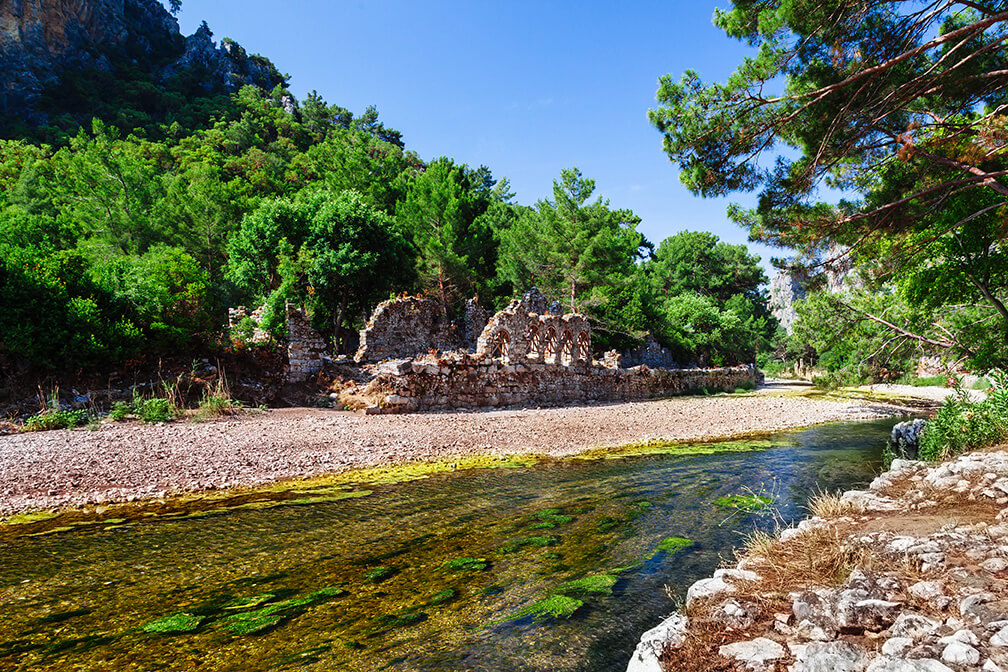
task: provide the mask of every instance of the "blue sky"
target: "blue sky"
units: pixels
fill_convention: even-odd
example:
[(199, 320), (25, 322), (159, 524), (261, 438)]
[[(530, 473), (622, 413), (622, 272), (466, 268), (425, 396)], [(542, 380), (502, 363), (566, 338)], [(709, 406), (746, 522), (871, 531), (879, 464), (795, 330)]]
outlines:
[[(661, 151), (661, 136), (647, 121), (660, 75), (694, 69), (707, 81), (722, 81), (749, 51), (746, 46), (725, 37), (710, 21), (717, 3), (704, 1), (563, 2), (548, 0), (501, 3), (384, 0), (325, 2), (318, 0), (184, 0), (179, 19), (184, 34), (191, 34), (206, 19), (216, 38), (232, 37), (250, 51), (268, 56), (281, 71), (291, 75), (291, 89), (300, 98), (314, 88), (327, 100), (360, 113), (369, 103), (377, 106), (383, 122), (403, 132), (406, 145), (427, 160), (443, 155), (474, 166), (486, 164), (497, 177), (508, 177), (519, 202), (529, 204), (551, 195), (552, 182), (564, 167), (576, 166), (596, 181), (597, 193), (609, 199), (613, 207), (630, 208), (643, 219), (640, 229), (654, 244), (681, 230), (707, 230), (732, 243), (746, 243), (746, 232), (727, 220), (724, 209), (730, 201), (752, 202), (750, 194), (717, 200), (694, 197), (679, 184), (678, 170)], [(765, 262), (783, 252), (750, 244)]]

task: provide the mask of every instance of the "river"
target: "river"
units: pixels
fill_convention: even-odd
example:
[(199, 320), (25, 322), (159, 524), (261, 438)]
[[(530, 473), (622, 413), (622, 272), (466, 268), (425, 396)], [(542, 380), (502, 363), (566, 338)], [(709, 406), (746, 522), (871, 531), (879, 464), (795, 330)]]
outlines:
[[(275, 488), (236, 505), (98, 519), (65, 526), (26, 525), (8, 529), (0, 550), (0, 669), (165, 670), (362, 670), (623, 671), (640, 634), (669, 614), (692, 582), (713, 572), (755, 528), (769, 530), (807, 516), (804, 506), (813, 492), (862, 486), (879, 470), (881, 452), (893, 420), (825, 425), (746, 442), (632, 451), (646, 454), (601, 456), (433, 474), (421, 479), (334, 485), (300, 485), (296, 497)], [(735, 495), (755, 509), (737, 508), (717, 499)]]

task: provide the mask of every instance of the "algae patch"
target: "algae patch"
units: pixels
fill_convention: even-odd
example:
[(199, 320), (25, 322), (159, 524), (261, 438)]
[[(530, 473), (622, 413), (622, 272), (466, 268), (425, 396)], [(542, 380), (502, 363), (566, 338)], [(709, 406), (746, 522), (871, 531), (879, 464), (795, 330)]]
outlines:
[(759, 495), (750, 494), (748, 495), (731, 495), (720, 497), (714, 500), (714, 505), (723, 508), (729, 508), (745, 512), (753, 512), (758, 511), (768, 506), (774, 502), (773, 498)]
[(144, 632), (152, 634), (178, 634), (194, 632), (204, 620), (202, 617), (186, 612), (182, 612), (146, 623), (140, 629)]
[(488, 569), (490, 562), (485, 558), (456, 558), (444, 562), (442, 567), (449, 571), (482, 571)]
[(663, 539), (656, 548), (657, 551), (663, 551), (670, 555), (693, 545), (694, 541), (681, 537), (674, 536)]

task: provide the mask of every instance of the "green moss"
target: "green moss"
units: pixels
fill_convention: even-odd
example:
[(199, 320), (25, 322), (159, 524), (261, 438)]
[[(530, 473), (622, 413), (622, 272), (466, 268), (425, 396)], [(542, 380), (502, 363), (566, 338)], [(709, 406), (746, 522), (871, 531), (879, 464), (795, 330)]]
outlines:
[(139, 628), (144, 632), (154, 634), (178, 634), (192, 632), (198, 628), (204, 619), (191, 613), (181, 612), (152, 621), (145, 624)]
[(533, 536), (510, 541), (499, 548), (497, 552), (503, 554), (508, 554), (516, 552), (526, 547), (545, 547), (555, 545), (560, 540), (556, 537), (552, 536)]
[(601, 574), (595, 574), (586, 576), (580, 579), (569, 581), (561, 584), (552, 592), (556, 595), (576, 596), (595, 595), (606, 595), (611, 594), (613, 587), (618, 580), (618, 575), (603, 573)]
[(444, 562), (442, 567), (450, 571), (482, 571), (488, 569), (490, 562), (485, 558), (456, 558)]
[(754, 495), (730, 495), (715, 499), (714, 504), (719, 507), (726, 508), (731, 508), (742, 511), (751, 512), (760, 510), (773, 503), (773, 498), (764, 496)]
[(665, 552), (668, 554), (672, 554), (689, 547), (693, 545), (694, 541), (681, 537), (674, 536), (666, 538), (657, 545), (656, 550)]
[(530, 616), (537, 622), (541, 622), (549, 618), (560, 619), (570, 618), (584, 603), (582, 600), (558, 594), (552, 594), (547, 597), (519, 610), (505, 620), (514, 620)]
[(567, 524), (573, 520), (572, 516), (562, 514), (559, 509), (547, 509), (531, 515), (527, 520), (531, 522), (528, 529), (552, 529), (560, 525)]
[(242, 635), (260, 634), (274, 628), (287, 618), (287, 614), (272, 612), (266, 609), (231, 616), (225, 619), (227, 628), (231, 633)]
[(380, 566), (368, 570), (364, 575), (365, 580), (375, 584), (380, 583), (396, 573), (396, 569), (386, 566)]
[(455, 599), (458, 595), (458, 591), (453, 588), (448, 588), (433, 595), (426, 604), (428, 606), (437, 606), (445, 604)]

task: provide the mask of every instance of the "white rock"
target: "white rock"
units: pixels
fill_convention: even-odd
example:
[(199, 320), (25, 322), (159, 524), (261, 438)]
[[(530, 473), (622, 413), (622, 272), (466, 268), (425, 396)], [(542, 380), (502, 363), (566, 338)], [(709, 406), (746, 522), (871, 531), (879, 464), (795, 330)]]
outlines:
[(954, 672), (951, 668), (934, 659), (917, 659), (909, 660), (888, 658), (883, 656), (874, 660), (867, 668), (865, 672)]
[(1002, 628), (990, 638), (990, 645), (996, 647), (1008, 647), (1008, 624)]
[(971, 646), (976, 646), (979, 644), (979, 640), (975, 633), (967, 629), (961, 629), (948, 636), (942, 638), (938, 641), (942, 644), (948, 644), (954, 642), (958, 642), (967, 644)]
[(980, 564), (980, 567), (991, 573), (996, 573), (1004, 571), (1008, 566), (1008, 560), (999, 557), (995, 557), (987, 560)]
[(835, 633), (827, 631), (823, 628), (809, 620), (803, 620), (796, 625), (795, 631), (798, 635), (808, 640), (821, 641), (829, 641), (835, 638)]
[(992, 660), (987, 660), (981, 669), (984, 672), (1003, 672), (1002, 668), (998, 665)]
[(778, 643), (768, 639), (760, 637), (750, 641), (744, 641), (721, 646), (719, 650), (719, 655), (744, 663), (750, 670), (765, 670), (768, 662), (777, 660), (784, 657), (786, 653), (784, 648)]
[(709, 578), (697, 581), (688, 589), (686, 599), (686, 607), (689, 608), (697, 599), (704, 599), (723, 594), (729, 594), (735, 592), (735, 588), (727, 583), (721, 578)]
[(759, 578), (758, 574), (749, 570), (725, 568), (727, 569), (717, 569), (713, 574), (713, 578), (722, 580), (727, 579), (731, 579), (745, 581), (757, 581)]
[(953, 641), (946, 646), (942, 654), (943, 661), (952, 665), (969, 666), (975, 666), (979, 663), (980, 655), (978, 651), (970, 645), (957, 641)]
[(914, 643), (912, 639), (905, 637), (893, 637), (888, 640), (882, 645), (881, 650), (883, 655), (891, 657), (901, 657), (912, 647)]
[(842, 641), (824, 643), (813, 643), (808, 645), (793, 665), (789, 668), (791, 672), (859, 672), (864, 669), (868, 653), (861, 647)]
[(909, 587), (908, 592), (913, 596), (919, 599), (926, 600), (930, 600), (943, 594), (942, 583), (935, 581), (921, 581)]
[(628, 664), (627, 672), (662, 672), (662, 667), (659, 659), (666, 646), (678, 647), (682, 645), (687, 623), (686, 617), (680, 614), (673, 614), (659, 625), (645, 632), (642, 636)]
[(913, 612), (905, 612), (896, 619), (891, 629), (891, 636), (896, 637), (904, 637), (916, 640), (922, 639), (931, 633), (940, 626), (939, 622), (917, 613)]

